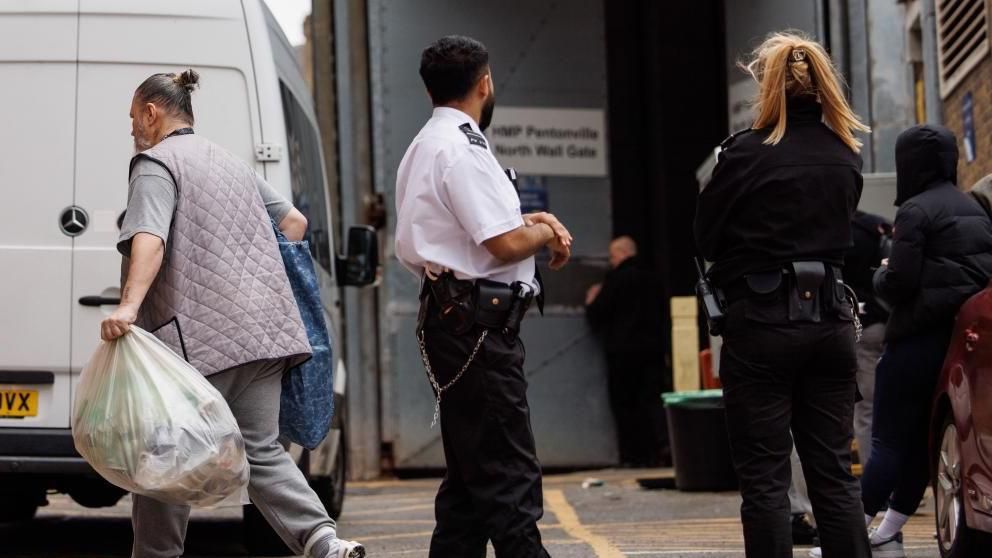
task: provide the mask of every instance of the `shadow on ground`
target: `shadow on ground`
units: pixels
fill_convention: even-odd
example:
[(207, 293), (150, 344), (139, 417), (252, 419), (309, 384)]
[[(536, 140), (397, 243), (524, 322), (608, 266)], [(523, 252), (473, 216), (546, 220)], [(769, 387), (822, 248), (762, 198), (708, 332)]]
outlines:
[[(3, 543), (2, 556), (14, 558), (69, 556), (76, 558), (104, 558), (129, 557), (132, 543), (131, 525), (129, 518), (113, 517), (42, 517), (30, 522), (0, 525), (0, 539)], [(230, 519), (197, 519), (190, 522), (186, 546), (186, 555), (222, 557), (247, 555), (242, 545), (242, 522)]]

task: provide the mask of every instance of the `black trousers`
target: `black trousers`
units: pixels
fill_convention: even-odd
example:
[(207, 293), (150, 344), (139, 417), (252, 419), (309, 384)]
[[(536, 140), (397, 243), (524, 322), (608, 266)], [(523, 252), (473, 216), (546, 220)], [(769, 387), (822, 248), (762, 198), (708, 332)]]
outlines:
[[(432, 537), (429, 557), (434, 558), (485, 558), (487, 541), (491, 541), (498, 558), (545, 558), (549, 556), (542, 544), (537, 522), (543, 516), (542, 473), (536, 454), (526, 394), (527, 384), (523, 368), (525, 350), (519, 337), (491, 329), (474, 360), (460, 380), (442, 396), (440, 423), (447, 471), (436, 498), (435, 506), (436, 526)], [(483, 331), (478, 327), (463, 335), (454, 335), (443, 329), (432, 315), (427, 318), (424, 333), (428, 356), (438, 382), (444, 386), (462, 369)]]
[(666, 418), (661, 396), (666, 386), (662, 375), (663, 357), (648, 351), (618, 351), (607, 354), (608, 370), (608, 385), (611, 407), (616, 421), (618, 445), (621, 463), (643, 466), (659, 466), (670, 459)]
[(875, 516), (888, 502), (890, 509), (911, 516), (916, 512), (930, 480), (929, 445), (930, 413), (936, 385), (951, 336), (950, 328), (938, 328), (888, 343), (876, 368), (873, 416), (871, 457), (866, 466), (861, 482), (865, 512)]
[(728, 310), (720, 368), (733, 458), (740, 482), (743, 500), (741, 511), (747, 558), (789, 558), (793, 557), (788, 492), (791, 481), (790, 455), (794, 443), (802, 464), (825, 558), (871, 558), (864, 521), (859, 486), (851, 471), (852, 420), (857, 366), (852, 323), (828, 317), (819, 323), (787, 322), (783, 299), (762, 303), (753, 299), (735, 302)]

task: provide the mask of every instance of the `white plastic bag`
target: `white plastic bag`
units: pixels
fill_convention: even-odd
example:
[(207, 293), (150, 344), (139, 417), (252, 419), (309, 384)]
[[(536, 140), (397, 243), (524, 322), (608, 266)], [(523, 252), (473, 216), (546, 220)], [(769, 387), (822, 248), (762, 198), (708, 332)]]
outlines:
[(169, 503), (203, 507), (248, 504), (246, 486), (250, 475), (243, 440), (237, 423), (221, 394), (196, 370), (150, 333), (133, 326), (131, 332), (111, 342), (102, 342), (84, 369), (76, 391), (72, 427), (76, 449), (102, 477), (123, 489)]

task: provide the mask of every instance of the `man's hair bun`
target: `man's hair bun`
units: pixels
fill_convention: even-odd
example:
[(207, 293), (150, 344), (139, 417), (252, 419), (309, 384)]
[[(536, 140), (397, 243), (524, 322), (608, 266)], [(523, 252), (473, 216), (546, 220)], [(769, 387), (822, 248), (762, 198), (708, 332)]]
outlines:
[(179, 86), (190, 92), (197, 88), (199, 81), (199, 74), (192, 69), (188, 69), (176, 76), (175, 81)]

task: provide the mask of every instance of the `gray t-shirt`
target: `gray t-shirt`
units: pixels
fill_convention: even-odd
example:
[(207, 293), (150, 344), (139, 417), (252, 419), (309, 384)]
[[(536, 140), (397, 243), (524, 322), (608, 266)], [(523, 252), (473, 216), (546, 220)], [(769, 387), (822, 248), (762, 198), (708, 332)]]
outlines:
[[(127, 210), (122, 225), (117, 247), (119, 252), (126, 256), (130, 255), (131, 239), (140, 232), (152, 234), (162, 239), (163, 243), (167, 243), (172, 220), (177, 202), (177, 189), (170, 173), (161, 165), (148, 159), (142, 158), (137, 161), (132, 169), (129, 186)], [(283, 220), (293, 207), (292, 203), (280, 195), (261, 176), (256, 173), (255, 185), (261, 196), (269, 216), (277, 224)]]

